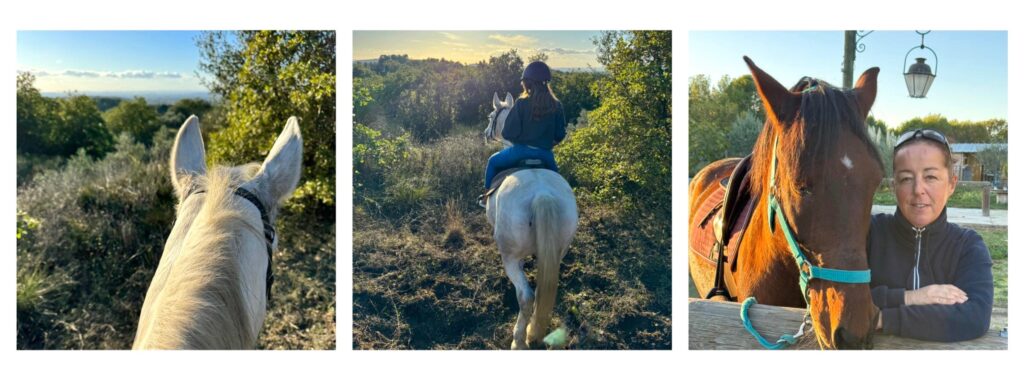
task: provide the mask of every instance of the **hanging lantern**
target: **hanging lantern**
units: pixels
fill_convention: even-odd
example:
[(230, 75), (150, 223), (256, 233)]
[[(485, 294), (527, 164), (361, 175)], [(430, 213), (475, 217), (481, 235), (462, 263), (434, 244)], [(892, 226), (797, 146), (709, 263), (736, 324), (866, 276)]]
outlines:
[[(916, 32), (921, 35), (921, 44), (910, 49), (905, 56), (904, 67), (904, 76), (910, 97), (915, 98), (924, 98), (929, 90), (937, 74), (938, 62), (937, 56), (932, 49), (924, 44), (924, 36), (930, 32)], [(931, 67), (925, 63), (926, 58), (920, 57), (915, 58), (916, 62), (907, 69), (907, 57), (916, 49), (922, 50), (926, 49), (930, 51), (935, 58), (935, 72), (933, 73)]]

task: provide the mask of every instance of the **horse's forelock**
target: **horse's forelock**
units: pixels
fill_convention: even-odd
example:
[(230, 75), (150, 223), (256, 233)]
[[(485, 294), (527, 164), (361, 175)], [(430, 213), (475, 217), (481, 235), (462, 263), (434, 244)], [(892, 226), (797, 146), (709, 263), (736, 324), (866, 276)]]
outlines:
[[(787, 126), (775, 126), (771, 121), (767, 121), (755, 145), (753, 153), (756, 165), (753, 174), (753, 191), (757, 194), (764, 192), (770, 177), (771, 161), (774, 149), (778, 160), (776, 179), (780, 191), (795, 192), (793, 188), (788, 186), (793, 184), (798, 172), (792, 170), (808, 171), (810, 167), (822, 159), (831, 157), (839, 144), (839, 139), (843, 131), (849, 131), (864, 145), (877, 165), (882, 169), (882, 163), (877, 149), (867, 133), (865, 122), (860, 116), (855, 95), (851, 91), (834, 88), (826, 82), (805, 77), (790, 90), (802, 93), (799, 109), (791, 121), (783, 121)], [(778, 139), (778, 149), (774, 148), (776, 136)]]

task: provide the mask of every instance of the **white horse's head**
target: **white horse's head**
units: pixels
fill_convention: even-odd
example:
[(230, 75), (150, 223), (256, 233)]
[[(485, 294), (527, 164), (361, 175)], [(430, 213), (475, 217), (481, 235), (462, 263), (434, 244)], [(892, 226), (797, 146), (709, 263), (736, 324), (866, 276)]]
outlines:
[(512, 144), (504, 139), (501, 134), (506, 119), (515, 102), (512, 94), (507, 92), (503, 102), (499, 97), (495, 91), (492, 101), (493, 110), (488, 116), (489, 121), (484, 133), (485, 138), (485, 142), (489, 140), (501, 141), (506, 147)]
[[(288, 121), (258, 170), (244, 179), (246, 188), (258, 195), (265, 195), (270, 198), (264, 202), (276, 206), (289, 197), (297, 186), (301, 173), (302, 151), (302, 139), (296, 116), (292, 116)], [(192, 182), (207, 175), (205, 150), (198, 119), (194, 114), (183, 125), (177, 135), (170, 160), (171, 176), (173, 184), (181, 202), (187, 195), (183, 194), (192, 186)], [(237, 170), (257, 164), (251, 163), (233, 168)], [(235, 188), (243, 185), (234, 183)]]
[(293, 193), (301, 177), (302, 140), (296, 117), (290, 118), (262, 164), (252, 163), (235, 167), (216, 166), (208, 171), (203, 140), (197, 117), (191, 115), (178, 132), (170, 158), (171, 179), (178, 199), (177, 217), (143, 304), (134, 348), (254, 348), (265, 317), (272, 266), (270, 260), (277, 243), (274, 222), (279, 205)]

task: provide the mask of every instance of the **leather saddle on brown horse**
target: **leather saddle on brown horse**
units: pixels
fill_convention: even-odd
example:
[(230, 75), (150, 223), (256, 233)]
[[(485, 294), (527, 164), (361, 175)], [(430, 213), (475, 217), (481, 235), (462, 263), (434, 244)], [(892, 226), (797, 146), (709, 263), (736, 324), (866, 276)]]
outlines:
[(705, 297), (707, 300), (716, 296), (722, 296), (729, 300), (735, 300), (728, 290), (734, 290), (731, 272), (726, 272), (724, 264), (729, 264), (732, 272), (736, 270), (737, 257), (743, 235), (749, 223), (752, 212), (757, 201), (750, 191), (750, 178), (751, 156), (746, 156), (738, 162), (729, 176), (718, 179), (719, 187), (708, 187), (702, 196), (703, 201), (694, 213), (696, 218), (690, 228), (690, 251), (699, 257), (716, 265), (715, 284)]

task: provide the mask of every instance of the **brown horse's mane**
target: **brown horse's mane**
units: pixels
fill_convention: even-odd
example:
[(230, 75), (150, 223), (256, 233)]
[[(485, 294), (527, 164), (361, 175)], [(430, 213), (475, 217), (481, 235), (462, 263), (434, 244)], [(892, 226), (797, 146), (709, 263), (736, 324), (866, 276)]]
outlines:
[[(778, 166), (776, 181), (779, 185), (778, 192), (797, 193), (796, 183), (800, 180), (794, 178), (796, 171), (785, 170), (805, 166), (814, 165), (817, 158), (827, 158), (836, 147), (841, 131), (847, 130), (869, 147), (869, 151), (878, 166), (882, 167), (880, 156), (872, 140), (868, 135), (864, 120), (860, 117), (857, 98), (853, 91), (836, 88), (826, 82), (804, 76), (790, 91), (802, 93), (798, 112), (789, 120), (779, 121), (785, 126), (777, 126), (768, 118), (754, 146), (752, 168), (752, 195), (764, 195), (771, 175), (771, 164), (775, 137), (779, 136), (777, 152)], [(796, 129), (791, 134), (778, 134), (785, 129)]]

